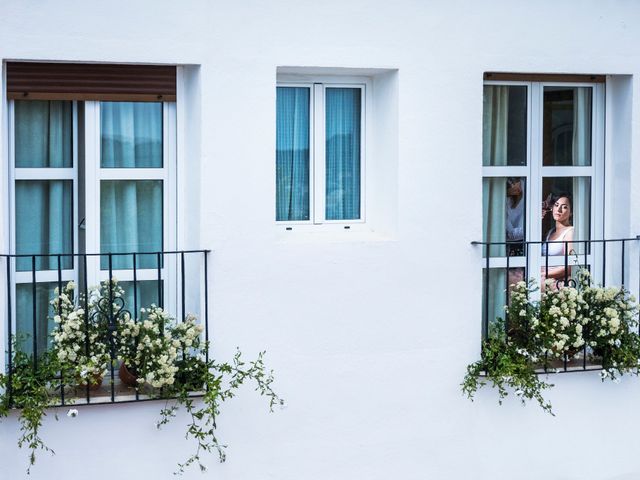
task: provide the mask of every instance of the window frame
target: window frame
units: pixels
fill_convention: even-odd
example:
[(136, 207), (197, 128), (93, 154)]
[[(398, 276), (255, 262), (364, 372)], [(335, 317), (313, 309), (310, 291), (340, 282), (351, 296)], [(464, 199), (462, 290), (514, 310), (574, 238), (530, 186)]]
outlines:
[[(276, 87), (287, 87), (308, 88), (310, 95), (309, 118), (309, 210), (310, 216), (309, 220), (275, 220), (276, 226), (287, 230), (298, 229), (342, 229), (366, 225), (366, 178), (368, 126), (371, 125), (370, 113), (372, 102), (372, 95), (371, 81), (368, 77), (323, 75), (319, 76), (286, 74), (277, 76)], [(360, 215), (358, 219), (326, 220), (326, 139), (325, 92), (331, 88), (360, 88), (361, 107), (360, 120)], [(277, 186), (277, 170), (273, 181)]]
[[(488, 85), (505, 86), (527, 86), (527, 163), (523, 166), (482, 166), (482, 178), (492, 178), (521, 177), (526, 178), (526, 187), (525, 198), (527, 209), (525, 213), (525, 240), (536, 241), (542, 238), (541, 222), (536, 214), (538, 206), (542, 204), (542, 187), (544, 178), (564, 177), (590, 177), (590, 219), (589, 240), (603, 239), (605, 215), (604, 194), (605, 182), (604, 171), (605, 95), (605, 84), (596, 82), (510, 81), (491, 80), (483, 82), (483, 87)], [(592, 87), (591, 158), (591, 166), (544, 166), (542, 162), (543, 142), (542, 136), (544, 115), (543, 106), (544, 87)], [(492, 268), (506, 268), (506, 257), (491, 256), (490, 261)], [(524, 267), (524, 257), (510, 257), (509, 267)], [(529, 255), (530, 259), (541, 257), (541, 245), (533, 245)], [(563, 259), (549, 257), (549, 266), (563, 265)], [(590, 263), (597, 265), (597, 259), (590, 258)]]
[[(163, 166), (156, 168), (102, 168), (101, 163), (100, 100), (72, 101), (72, 167), (15, 168), (15, 100), (7, 100), (8, 128), (8, 202), (8, 230), (4, 235), (11, 254), (16, 252), (16, 195), (15, 181), (20, 180), (73, 180), (72, 197), (72, 253), (100, 253), (100, 200), (102, 180), (162, 180), (163, 203), (162, 208), (163, 227), (162, 232), (162, 251), (172, 251), (177, 249), (178, 190), (177, 159), (177, 107), (175, 101), (159, 101), (162, 105), (162, 150)], [(178, 303), (177, 279), (178, 261), (176, 256), (165, 256), (160, 273), (163, 284), (163, 304), (170, 311), (177, 311)], [(17, 299), (17, 286), (21, 284), (32, 284), (34, 279), (33, 270), (17, 271), (17, 262), (13, 258), (10, 262), (11, 278), (11, 297)], [(108, 278), (109, 272), (100, 268), (100, 256), (88, 256), (87, 261), (87, 282), (90, 287)], [(61, 282), (73, 281), (79, 284), (81, 264), (80, 257), (74, 257), (72, 269), (61, 269)], [(35, 270), (35, 284), (58, 283), (58, 269), (48, 270)], [(136, 281), (158, 280), (158, 268), (136, 268)], [(133, 281), (133, 269), (113, 269), (113, 275), (120, 281)], [(11, 309), (12, 331), (17, 333), (17, 302), (13, 301)], [(80, 203), (84, 202), (84, 226), (80, 225)], [(85, 146), (83, 166), (80, 157), (81, 145)], [(80, 238), (80, 228), (85, 230), (84, 245)], [(84, 183), (84, 195), (81, 199), (80, 183)], [(80, 113), (80, 103), (83, 103), (84, 115)]]

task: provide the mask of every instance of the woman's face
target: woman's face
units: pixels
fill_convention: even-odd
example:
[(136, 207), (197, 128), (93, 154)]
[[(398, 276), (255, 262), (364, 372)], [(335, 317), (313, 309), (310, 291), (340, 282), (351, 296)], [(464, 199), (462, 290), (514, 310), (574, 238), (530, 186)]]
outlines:
[(552, 210), (553, 218), (556, 221), (561, 223), (565, 225), (569, 224), (569, 220), (571, 216), (571, 209), (569, 199), (565, 197), (560, 197), (555, 202)]

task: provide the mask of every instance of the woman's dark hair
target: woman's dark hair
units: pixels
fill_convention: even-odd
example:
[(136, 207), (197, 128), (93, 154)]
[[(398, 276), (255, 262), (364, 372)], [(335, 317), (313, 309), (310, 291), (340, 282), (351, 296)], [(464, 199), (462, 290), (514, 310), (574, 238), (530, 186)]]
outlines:
[(557, 202), (560, 198), (564, 198), (563, 197), (568, 199), (570, 210), (571, 208), (571, 212), (573, 215), (573, 198), (571, 193), (567, 192), (561, 192), (557, 194), (554, 194), (553, 199), (553, 203)]

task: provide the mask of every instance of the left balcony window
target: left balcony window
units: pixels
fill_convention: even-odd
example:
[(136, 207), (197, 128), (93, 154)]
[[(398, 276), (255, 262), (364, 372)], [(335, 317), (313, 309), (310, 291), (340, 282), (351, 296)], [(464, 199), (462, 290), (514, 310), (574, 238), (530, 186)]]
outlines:
[(146, 252), (160, 252), (175, 248), (175, 221), (168, 221), (169, 215), (175, 215), (175, 104), (171, 102), (86, 101), (46, 100), (14, 100), (10, 102), (11, 154), (11, 242), (13, 254), (26, 255), (12, 261), (15, 331), (25, 352), (47, 349), (49, 331), (53, 328), (49, 302), (58, 281), (87, 282), (90, 287), (108, 278), (110, 264), (114, 275), (124, 282), (137, 281), (139, 307), (152, 304), (172, 306), (176, 294), (170, 295), (170, 269), (176, 269), (157, 254), (137, 256), (135, 273), (132, 255), (120, 256), (88, 256), (84, 262), (72, 255), (82, 253), (96, 254)]

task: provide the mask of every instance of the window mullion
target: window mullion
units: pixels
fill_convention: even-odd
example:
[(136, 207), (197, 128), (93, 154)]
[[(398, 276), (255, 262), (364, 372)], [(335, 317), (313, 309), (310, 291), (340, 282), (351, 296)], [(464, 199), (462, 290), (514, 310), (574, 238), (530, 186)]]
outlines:
[[(85, 253), (99, 253), (100, 228), (100, 171), (99, 167), (100, 157), (100, 117), (99, 102), (85, 102), (85, 200)], [(89, 256), (87, 260), (87, 281), (89, 285), (96, 285), (98, 281), (98, 272), (100, 260), (98, 256)]]
[[(530, 154), (529, 161), (530, 168), (529, 185), (529, 189), (530, 195), (528, 220), (529, 224), (529, 240), (536, 241), (541, 239), (541, 226), (542, 184), (541, 172), (542, 156), (543, 106), (542, 96), (543, 92), (541, 84), (535, 82), (530, 84), (529, 88), (530, 92), (529, 96), (530, 102), (529, 115), (530, 126), (529, 130), (530, 144), (529, 150)], [(530, 252), (531, 268), (531, 273), (539, 271), (540, 248), (537, 246), (532, 248)]]
[(326, 188), (326, 147), (325, 143), (326, 133), (325, 108), (324, 100), (325, 98), (324, 85), (317, 82), (314, 86), (313, 97), (314, 101), (313, 116), (313, 146), (313, 169), (314, 173), (313, 192), (313, 213), (314, 211), (313, 223), (320, 224), (325, 222), (325, 210), (326, 200), (325, 196)]

